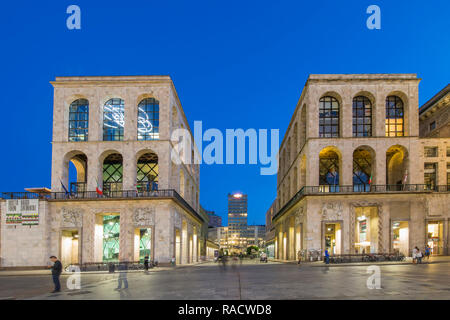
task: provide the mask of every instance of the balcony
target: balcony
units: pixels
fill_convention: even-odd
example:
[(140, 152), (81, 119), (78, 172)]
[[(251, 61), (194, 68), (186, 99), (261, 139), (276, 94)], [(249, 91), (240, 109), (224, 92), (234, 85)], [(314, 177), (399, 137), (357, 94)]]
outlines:
[(52, 192), (44, 194), (41, 194), (29, 192), (4, 192), (0, 193), (0, 199), (10, 200), (11, 199), (41, 199), (51, 201), (73, 201), (112, 200), (135, 199), (140, 199), (144, 200), (151, 199), (171, 199), (175, 201), (199, 219), (204, 222), (204, 220), (188, 202), (183, 199), (174, 189), (166, 189), (164, 190), (142, 191), (133, 190), (125, 191), (110, 191), (106, 192), (102, 195), (97, 193), (96, 191), (74, 192), (67, 193), (65, 192)]
[(347, 195), (350, 194), (358, 194), (362, 195), (371, 194), (394, 193), (425, 193), (446, 192), (450, 192), (450, 185), (443, 185), (431, 187), (430, 185), (422, 184), (406, 184), (404, 185), (358, 185), (346, 186), (332, 185), (310, 186), (304, 186), (273, 216), (272, 220), (274, 220), (283, 214), (296, 203), (304, 197), (310, 195), (320, 195), (343, 194)]

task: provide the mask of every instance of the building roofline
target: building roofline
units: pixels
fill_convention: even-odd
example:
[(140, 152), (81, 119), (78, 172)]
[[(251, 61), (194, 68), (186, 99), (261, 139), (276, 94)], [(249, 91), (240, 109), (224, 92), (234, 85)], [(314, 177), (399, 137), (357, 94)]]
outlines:
[(425, 112), (432, 106), (440, 100), (445, 96), (450, 93), (450, 82), (449, 84), (436, 94), (429, 100), (419, 108), (419, 115)]

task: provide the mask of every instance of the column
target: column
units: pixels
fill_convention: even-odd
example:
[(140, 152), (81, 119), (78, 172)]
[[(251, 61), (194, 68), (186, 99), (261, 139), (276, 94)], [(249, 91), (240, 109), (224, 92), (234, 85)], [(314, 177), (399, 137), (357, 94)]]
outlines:
[(353, 184), (353, 150), (351, 146), (351, 145), (346, 146), (348, 147), (341, 150), (342, 154), (342, 158), (340, 162), (341, 169), (340, 172), (341, 179), (339, 184), (342, 186), (352, 186)]

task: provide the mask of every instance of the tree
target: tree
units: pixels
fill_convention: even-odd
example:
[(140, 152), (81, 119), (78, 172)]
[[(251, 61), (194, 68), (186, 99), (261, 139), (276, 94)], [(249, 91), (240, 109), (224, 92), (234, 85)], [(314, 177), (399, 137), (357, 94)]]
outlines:
[(250, 255), (259, 251), (259, 248), (256, 246), (249, 246), (247, 249), (247, 255)]

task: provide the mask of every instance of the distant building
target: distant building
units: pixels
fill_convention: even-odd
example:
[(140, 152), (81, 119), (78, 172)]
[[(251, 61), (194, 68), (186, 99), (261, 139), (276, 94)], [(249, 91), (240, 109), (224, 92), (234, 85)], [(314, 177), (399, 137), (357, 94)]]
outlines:
[(265, 241), (266, 229), (265, 225), (249, 225), (247, 229), (247, 246), (256, 246), (262, 249), (265, 245)]
[(248, 203), (246, 194), (238, 193), (228, 194), (228, 244), (230, 252), (237, 253), (244, 252), (247, 247), (247, 213)]
[(228, 250), (228, 227), (218, 227), (216, 228), (209, 228), (208, 233), (208, 240), (219, 245), (219, 248), (224, 250)]
[(450, 83), (448, 85), (422, 106), (419, 110), (419, 134), (421, 138), (446, 138), (450, 137)]
[(215, 228), (223, 226), (222, 225), (222, 217), (216, 215), (214, 211), (206, 211), (207, 214), (209, 219), (209, 223), (208, 225), (211, 229), (211, 227)]
[(277, 204), (276, 200), (275, 199), (266, 213), (266, 218), (265, 239), (265, 246), (267, 253), (269, 257), (274, 258), (275, 256), (275, 229), (272, 223), (272, 219), (275, 214), (277, 211), (276, 203)]

